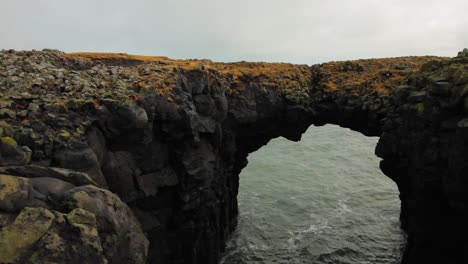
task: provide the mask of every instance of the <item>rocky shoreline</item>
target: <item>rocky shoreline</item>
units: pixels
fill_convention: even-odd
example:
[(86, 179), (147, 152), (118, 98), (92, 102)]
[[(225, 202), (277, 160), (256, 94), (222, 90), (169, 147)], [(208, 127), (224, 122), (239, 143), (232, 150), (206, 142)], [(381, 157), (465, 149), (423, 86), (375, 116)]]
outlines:
[(247, 155), (279, 136), (298, 141), (308, 126), (331, 123), (350, 128), (366, 135), (381, 136), (375, 153), (382, 158), (381, 170), (398, 184), (402, 202), (401, 224), (409, 236), (403, 263), (462, 263), (467, 245), (463, 238), (467, 235), (466, 158), (468, 151), (467, 128), (468, 52), (461, 52), (456, 58), (414, 57), (334, 62), (311, 66), (279, 63), (215, 63), (208, 60), (172, 60), (168, 58), (94, 53), (65, 54), (54, 50), (38, 51), (1, 51), (0, 57), (0, 263), (217, 263), (229, 234), (235, 229), (237, 216), (238, 175), (247, 163)]

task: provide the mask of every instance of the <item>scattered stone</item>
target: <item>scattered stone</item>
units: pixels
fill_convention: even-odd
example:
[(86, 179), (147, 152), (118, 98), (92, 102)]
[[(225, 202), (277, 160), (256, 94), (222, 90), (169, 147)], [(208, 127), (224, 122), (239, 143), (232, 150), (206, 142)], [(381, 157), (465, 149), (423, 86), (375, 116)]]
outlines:
[(28, 107), (28, 110), (32, 112), (36, 112), (40, 110), (40, 109), (39, 105), (38, 105), (34, 103), (30, 103)]
[(16, 117), (16, 115), (15, 111), (7, 109), (0, 109), (0, 118), (8, 118), (15, 119)]
[(468, 48), (464, 48), (463, 50), (458, 53), (458, 57), (464, 57), (468, 56)]

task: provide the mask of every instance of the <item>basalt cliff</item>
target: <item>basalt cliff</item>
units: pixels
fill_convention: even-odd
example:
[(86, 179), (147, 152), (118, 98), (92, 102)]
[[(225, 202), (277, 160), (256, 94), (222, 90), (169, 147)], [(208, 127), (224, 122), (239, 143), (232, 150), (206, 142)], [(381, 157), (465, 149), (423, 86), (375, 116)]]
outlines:
[(281, 136), (296, 142), (310, 125), (338, 124), (371, 136), (381, 136), (375, 154), (382, 158), (380, 168), (398, 185), (401, 201), (401, 224), (408, 237), (402, 263), (468, 263), (468, 88), (468, 51), (461, 52), (455, 58), (410, 57), (333, 62), (313, 66), (276, 63), (217, 63), (207, 60), (174, 60), (164, 57), (151, 57), (120, 54), (86, 53), (67, 54), (54, 50), (20, 51), (0, 51), (0, 263), (122, 263), (213, 264), (218, 262), (226, 241), (236, 226), (239, 174), (246, 165), (248, 154), (267, 144), (270, 139)]

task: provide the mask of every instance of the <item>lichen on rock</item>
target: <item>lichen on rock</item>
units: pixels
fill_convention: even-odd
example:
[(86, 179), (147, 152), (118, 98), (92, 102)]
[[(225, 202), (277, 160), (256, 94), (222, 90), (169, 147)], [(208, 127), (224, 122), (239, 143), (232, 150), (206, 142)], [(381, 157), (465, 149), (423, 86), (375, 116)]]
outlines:
[(29, 250), (37, 243), (48, 230), (52, 224), (55, 217), (49, 210), (41, 208), (24, 208), (12, 224), (2, 228), (0, 231), (0, 263), (16, 263), (21, 262), (24, 255)]

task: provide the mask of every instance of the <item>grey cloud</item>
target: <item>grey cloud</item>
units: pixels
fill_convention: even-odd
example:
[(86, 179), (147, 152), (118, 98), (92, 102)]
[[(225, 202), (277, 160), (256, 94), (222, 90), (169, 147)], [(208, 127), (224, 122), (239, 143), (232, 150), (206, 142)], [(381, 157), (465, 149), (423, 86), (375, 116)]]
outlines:
[(266, 61), (283, 61), (309, 64), (332, 60), (411, 55), (430, 55), (452, 56), (464, 47), (468, 47), (468, 34), (466, 30), (468, 23), (468, 1), (462, 0), (435, 1), (431, 0), (352, 0), (240, 0), (236, 1), (218, 0), (136, 0), (132, 1), (114, 0), (85, 0), (81, 1), (61, 0), (0, 0), (2, 7), (0, 11), (0, 48), (31, 49), (54, 48), (66, 51), (103, 51), (158, 55), (164, 55), (176, 58), (208, 58), (219, 61), (257, 60)]

